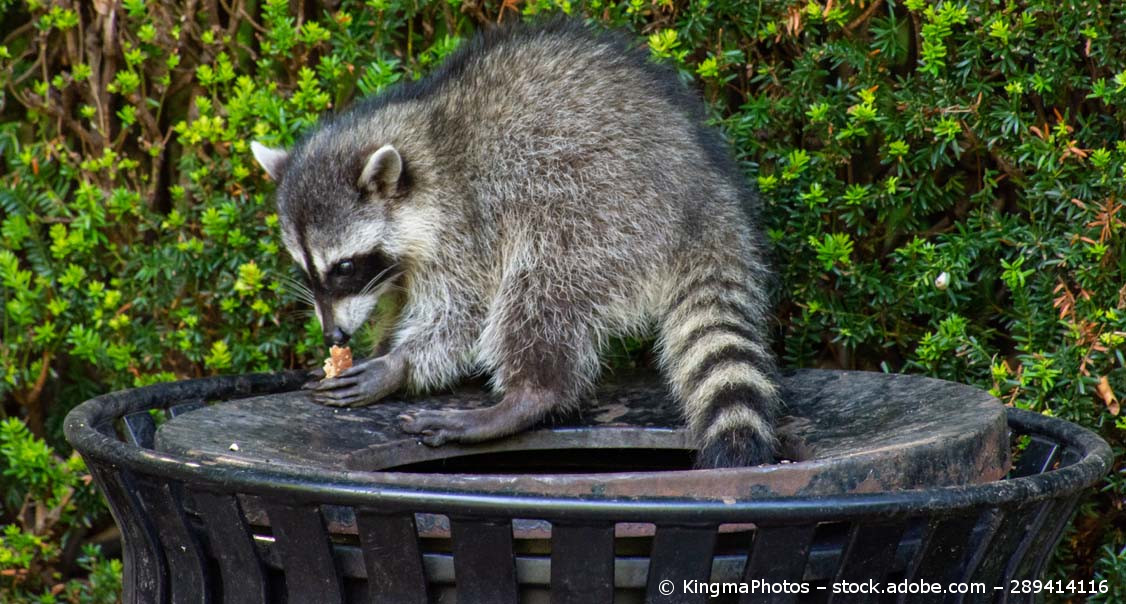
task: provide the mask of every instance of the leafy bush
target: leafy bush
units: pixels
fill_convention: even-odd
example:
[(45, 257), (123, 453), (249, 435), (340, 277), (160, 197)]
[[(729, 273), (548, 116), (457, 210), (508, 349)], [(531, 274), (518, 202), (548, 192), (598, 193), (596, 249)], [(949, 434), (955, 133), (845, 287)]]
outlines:
[(119, 560), (105, 560), (97, 546), (85, 544), (75, 562), (87, 578), (62, 581), (64, 568), (79, 550), (76, 543), (91, 526), (94, 519), (105, 510), (79, 455), (73, 452), (67, 459), (59, 459), (43, 441), (32, 436), (26, 426), (14, 417), (0, 422), (0, 457), (3, 461), (0, 487), (7, 523), (0, 539), (0, 600), (6, 602), (26, 601), (55, 602), (60, 596), (70, 602), (113, 604), (119, 595), (122, 568)]
[[(280, 250), (268, 183), (248, 155), (249, 139), (286, 146), (321, 113), (427, 72), (478, 26), (558, 10), (629, 32), (701, 90), (766, 200), (765, 221), (783, 287), (778, 293), (779, 350), (787, 364), (918, 372), (982, 386), (1011, 404), (1076, 421), (1101, 432), (1122, 456), (1125, 425), (1118, 394), (1126, 391), (1126, 264), (1123, 174), (1126, 163), (1126, 5), (1091, 1), (978, 3), (945, 1), (701, 0), (359, 1), (95, 2), (8, 0), (0, 24), (0, 156), (0, 293), (4, 307), (0, 348), (4, 410), (57, 444), (57, 424), (72, 405), (102, 390), (207, 374), (309, 366), (320, 353), (318, 326), (284, 285), (297, 275)], [(1096, 571), (1121, 593), (1125, 481), (1117, 471), (1084, 504), (1054, 573), (1089, 580)]]

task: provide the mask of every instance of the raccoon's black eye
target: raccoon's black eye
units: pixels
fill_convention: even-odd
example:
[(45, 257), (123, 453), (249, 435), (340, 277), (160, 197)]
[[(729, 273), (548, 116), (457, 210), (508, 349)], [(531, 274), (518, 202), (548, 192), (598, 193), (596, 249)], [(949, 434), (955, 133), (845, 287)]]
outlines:
[(355, 268), (353, 262), (349, 260), (345, 260), (336, 264), (334, 272), (338, 275), (344, 277), (351, 276), (354, 272)]

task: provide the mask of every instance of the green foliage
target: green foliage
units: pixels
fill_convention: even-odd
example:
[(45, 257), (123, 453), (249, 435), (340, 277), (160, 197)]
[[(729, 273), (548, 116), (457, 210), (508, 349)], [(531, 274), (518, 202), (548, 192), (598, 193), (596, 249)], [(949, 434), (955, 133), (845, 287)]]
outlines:
[[(483, 24), (563, 11), (628, 33), (703, 93), (747, 173), (765, 196), (763, 218), (779, 274), (779, 349), (787, 365), (912, 371), (979, 385), (1011, 404), (1073, 420), (1097, 430), (1122, 454), (1126, 424), (1117, 399), (1126, 391), (1126, 215), (1122, 214), (1126, 160), (1126, 4), (1105, 2), (1025, 2), (736, 0), (544, 0), (492, 2), (378, 0), (329, 2), (192, 3), (126, 0), (109, 15), (90, 3), (0, 2), (5, 39), (0, 49), (0, 305), (0, 389), (4, 414), (22, 416), (36, 433), (58, 440), (54, 428), (72, 405), (100, 391), (201, 375), (311, 366), (321, 354), (318, 327), (285, 284), (298, 275), (280, 249), (269, 183), (248, 155), (249, 140), (288, 146), (324, 112), (426, 73)], [(1096, 571), (1121, 593), (1125, 477), (1116, 472), (1084, 506), (1055, 573), (1088, 580)], [(104, 44), (82, 44), (81, 32), (102, 32), (112, 17), (117, 37)], [(616, 346), (615, 357), (636, 353), (636, 342)]]
[(1095, 582), (1106, 581), (1109, 589), (1105, 594), (1101, 594), (1091, 599), (1095, 602), (1112, 603), (1126, 601), (1126, 586), (1122, 579), (1126, 574), (1126, 546), (1116, 552), (1109, 544), (1102, 548), (1101, 556), (1096, 565), (1094, 578)]
[(119, 560), (104, 560), (97, 545), (84, 545), (76, 563), (86, 577), (62, 581), (62, 572), (67, 563), (65, 551), (91, 527), (93, 521), (104, 512), (103, 505), (91, 482), (82, 459), (75, 452), (65, 459), (59, 458), (45, 442), (33, 436), (23, 422), (14, 417), (0, 423), (0, 483), (5, 525), (0, 540), (0, 602), (32, 601), (45, 603), (58, 601), (113, 604), (119, 596), (122, 566)]

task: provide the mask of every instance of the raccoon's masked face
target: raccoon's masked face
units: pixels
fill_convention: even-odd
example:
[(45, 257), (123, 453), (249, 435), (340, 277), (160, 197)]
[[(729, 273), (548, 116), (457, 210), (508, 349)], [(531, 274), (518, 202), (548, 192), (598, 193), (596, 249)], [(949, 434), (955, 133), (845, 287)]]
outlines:
[(386, 246), (390, 230), (387, 199), (399, 196), (404, 185), (403, 163), (398, 151), (388, 144), (365, 157), (358, 177), (345, 165), (318, 166), (317, 162), (289, 167), (289, 154), (283, 150), (271, 149), (254, 142), (251, 147), (256, 159), (278, 184), (278, 202), (283, 242), (287, 250), (308, 277), (312, 302), (322, 326), (326, 344), (343, 345), (360, 328), (399, 273), (395, 254)]

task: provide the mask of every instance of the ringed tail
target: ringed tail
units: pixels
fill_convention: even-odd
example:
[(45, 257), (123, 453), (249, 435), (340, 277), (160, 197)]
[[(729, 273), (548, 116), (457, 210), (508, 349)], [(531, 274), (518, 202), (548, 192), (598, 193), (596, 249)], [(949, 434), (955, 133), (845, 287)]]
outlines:
[(692, 271), (674, 287), (660, 329), (660, 353), (666, 376), (673, 394), (682, 405), (686, 423), (698, 446), (697, 467), (742, 467), (774, 462), (778, 444), (773, 428), (775, 415), (780, 405), (775, 360), (767, 342), (765, 284), (756, 282), (754, 272), (729, 270), (717, 273), (712, 263), (711, 268)]

